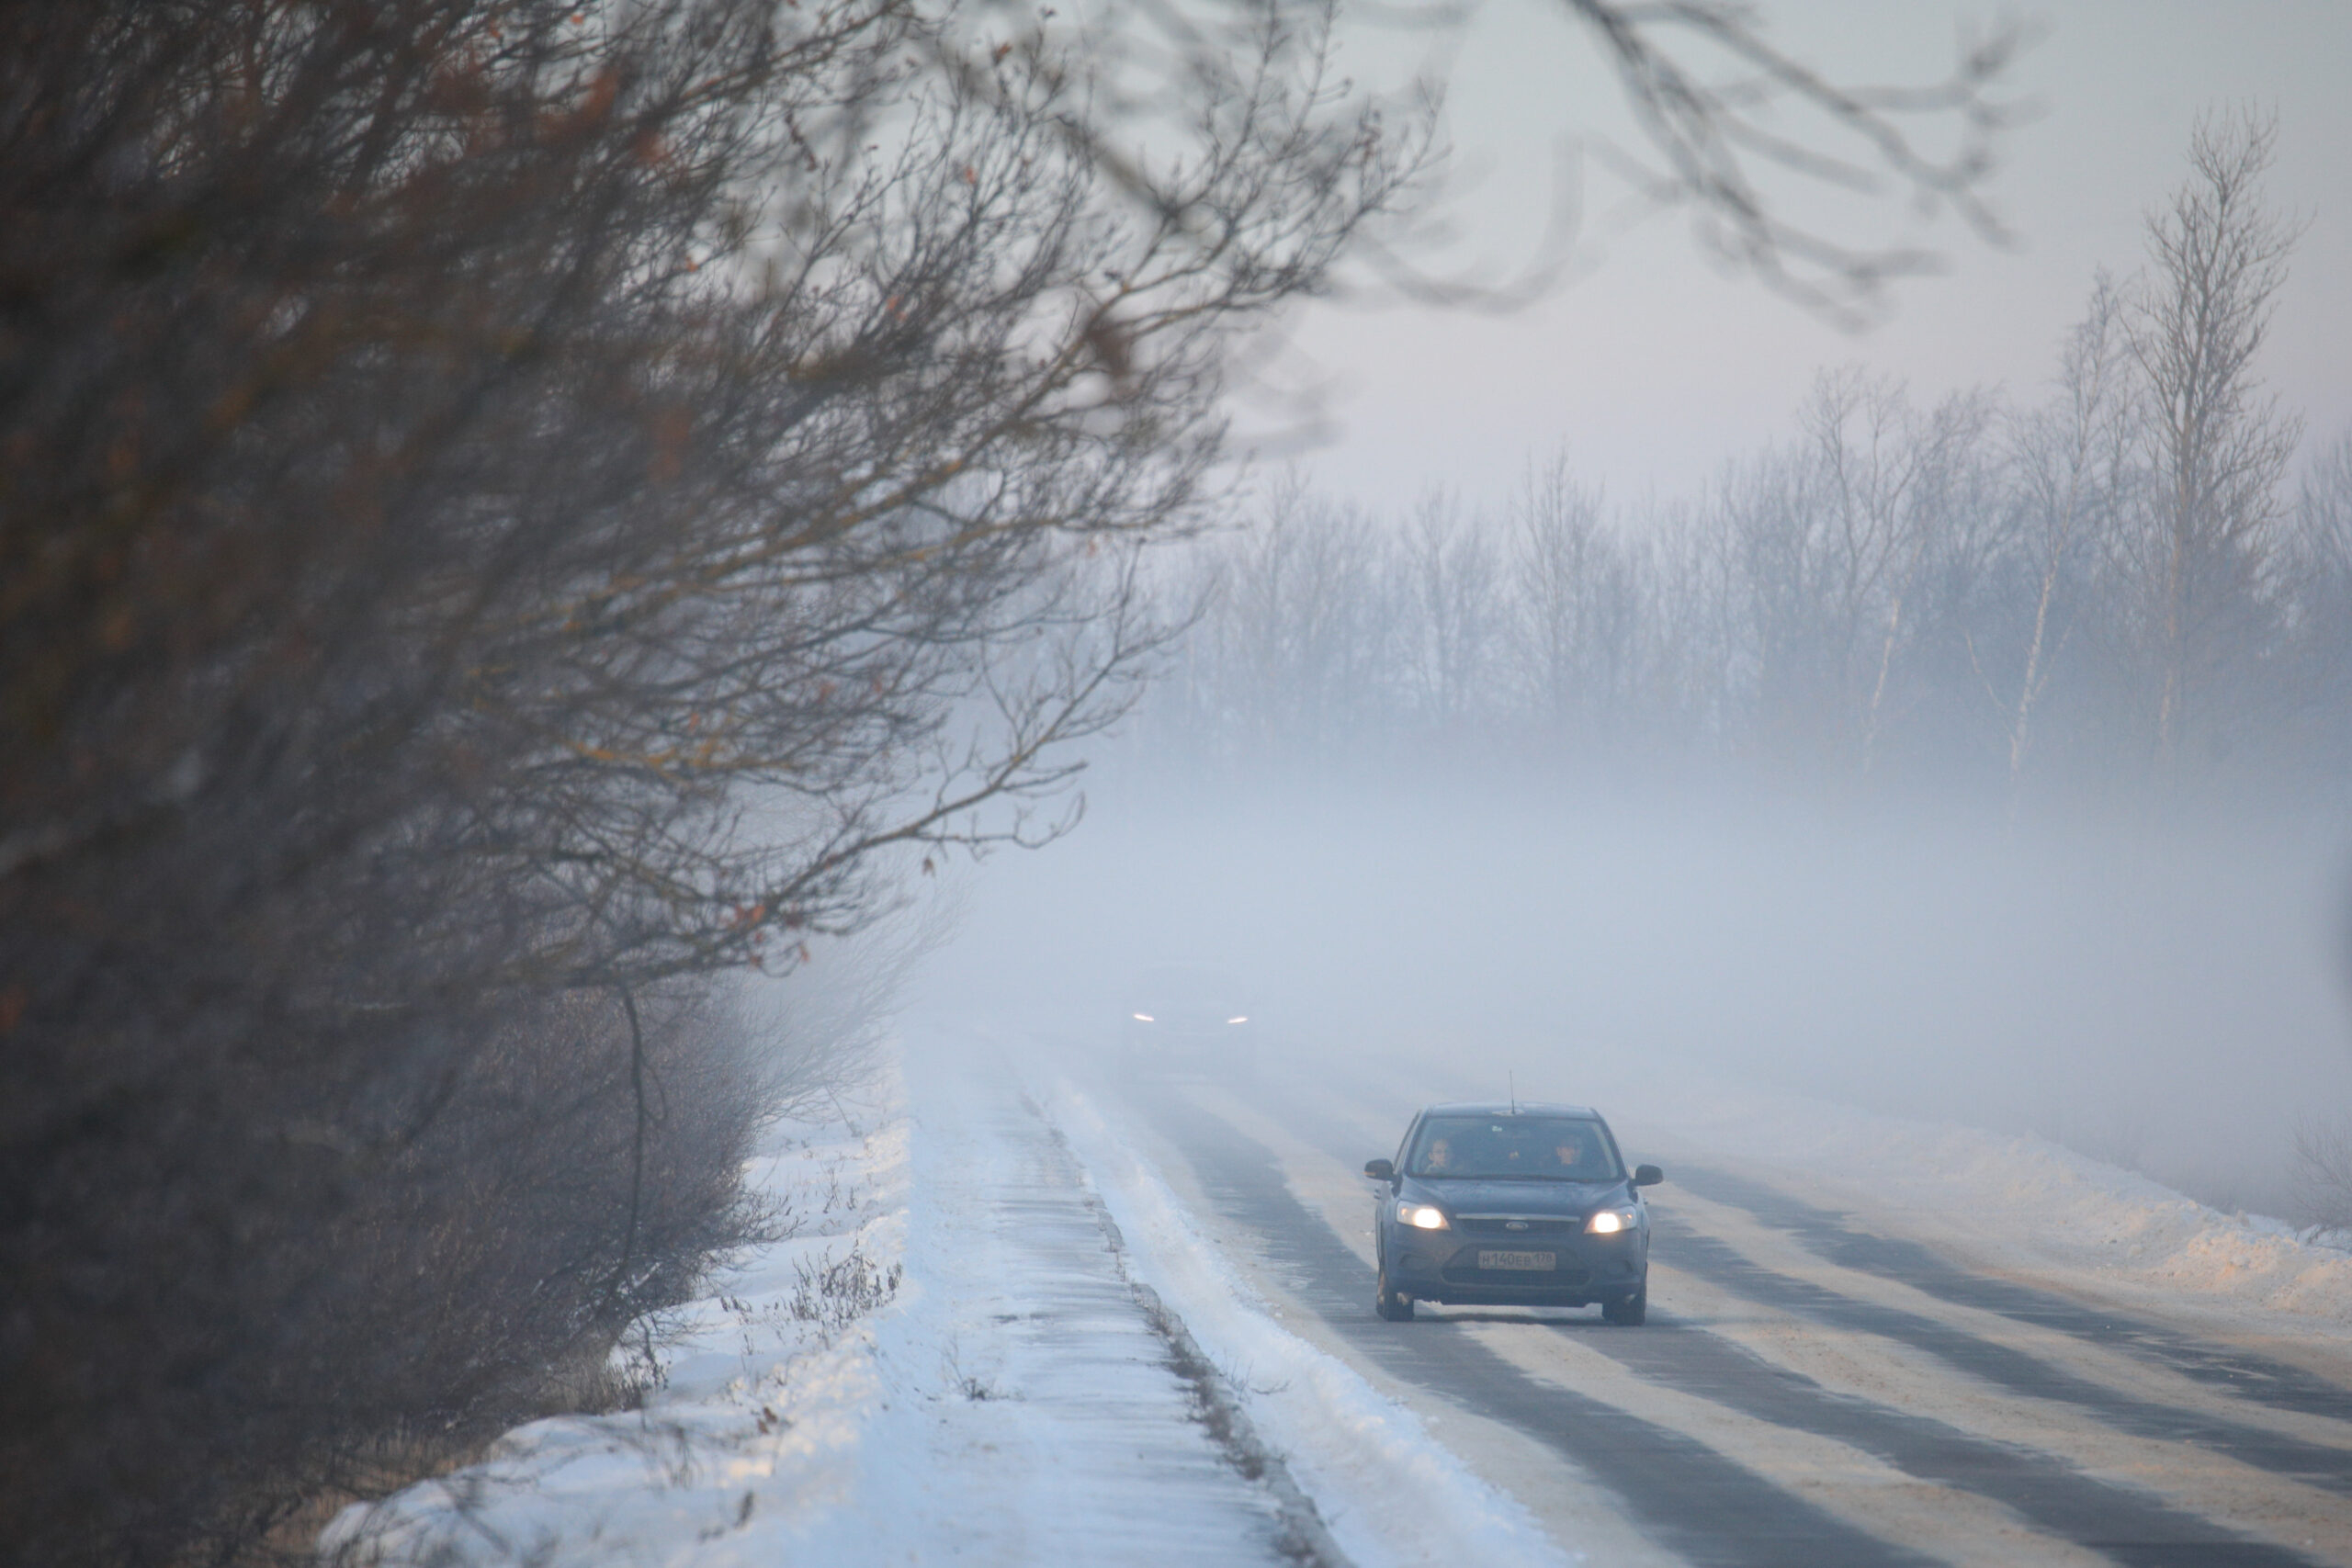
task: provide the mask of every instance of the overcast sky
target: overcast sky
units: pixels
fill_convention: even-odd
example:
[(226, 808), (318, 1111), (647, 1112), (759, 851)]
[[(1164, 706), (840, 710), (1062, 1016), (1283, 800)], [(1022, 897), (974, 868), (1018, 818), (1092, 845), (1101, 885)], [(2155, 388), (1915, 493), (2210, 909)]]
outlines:
[[(1400, 306), (1317, 305), (1295, 324), (1291, 373), (1320, 379), (1337, 428), (1303, 459), (1327, 487), (1382, 506), (1442, 485), (1476, 502), (1505, 496), (1529, 462), (1565, 445), (1574, 466), (1623, 501), (1690, 492), (1728, 458), (1781, 434), (1817, 368), (1854, 360), (1905, 377), (1923, 398), (1981, 382), (2032, 393), (2044, 380), (2099, 265), (2124, 275), (2142, 265), (2143, 214), (2180, 182), (2188, 132), (2200, 110), (2248, 103), (2277, 113), (2280, 129), (2271, 201), (2308, 220), (2263, 369), (2275, 391), (2308, 416), (2312, 442), (2352, 427), (2352, 9), (2342, 0), (2050, 0), (2021, 14), (2041, 38), (2016, 67), (2007, 95), (2039, 104), (2039, 116), (2007, 137), (1990, 197), (2018, 238), (2009, 249), (1984, 244), (1949, 214), (1927, 220), (1891, 197), (1849, 216), (1849, 232), (1924, 239), (1947, 254), (1948, 272), (1900, 284), (1892, 320), (1856, 337), (1705, 260), (1682, 216), (1668, 215), (1623, 231), (1590, 214), (1613, 204), (1607, 180), (1587, 173), (1586, 275), (1532, 307), (1501, 317)], [(1577, 134), (1636, 141), (1592, 49), (1555, 0), (1490, 0), (1448, 63), (1449, 126), (1460, 176), (1451, 208), (1469, 243), (1434, 259), (1473, 262), (1498, 276), (1539, 251), (1562, 146)], [(1994, 27), (2003, 12), (1908, 0), (1765, 0), (1774, 40), (1846, 80), (1930, 81), (1948, 66), (1962, 33)], [(1348, 64), (1375, 81), (1429, 55), (1429, 44), (1358, 27)]]

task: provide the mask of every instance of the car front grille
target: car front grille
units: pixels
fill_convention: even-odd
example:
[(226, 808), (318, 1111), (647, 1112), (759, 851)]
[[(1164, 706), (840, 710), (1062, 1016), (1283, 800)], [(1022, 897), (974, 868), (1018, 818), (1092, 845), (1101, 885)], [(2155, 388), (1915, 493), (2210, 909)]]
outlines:
[(1581, 1233), (1583, 1220), (1555, 1216), (1456, 1215), (1453, 1223), (1455, 1228), (1464, 1234), (1481, 1236), (1555, 1236)]

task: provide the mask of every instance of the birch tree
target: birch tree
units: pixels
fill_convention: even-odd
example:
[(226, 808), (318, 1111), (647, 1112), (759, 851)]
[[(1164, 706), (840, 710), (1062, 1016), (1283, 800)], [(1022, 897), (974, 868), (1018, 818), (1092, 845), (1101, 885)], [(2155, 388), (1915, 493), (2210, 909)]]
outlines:
[(2084, 316), (2068, 333), (2052, 400), (2012, 419), (2007, 433), (2012, 470), (2018, 489), (2018, 539), (2031, 575), (2033, 605), (2013, 695), (1999, 697), (2006, 714), (2006, 767), (2011, 812), (2016, 811), (2033, 743), (2036, 714), (2068, 629), (2059, 622), (2064, 590), (2089, 550), (2104, 545), (2119, 521), (2132, 478), (2140, 428), (2135, 419), (2123, 298), (2104, 272), (2097, 279)]

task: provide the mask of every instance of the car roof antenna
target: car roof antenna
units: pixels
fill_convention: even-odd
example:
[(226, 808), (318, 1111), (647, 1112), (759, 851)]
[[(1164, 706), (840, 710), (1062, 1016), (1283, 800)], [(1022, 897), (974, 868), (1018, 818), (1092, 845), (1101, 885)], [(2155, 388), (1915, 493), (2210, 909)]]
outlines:
[(1509, 1089), (1511, 1113), (1516, 1116), (1517, 1111), (1515, 1086), (1515, 1070), (1507, 1069), (1507, 1082)]

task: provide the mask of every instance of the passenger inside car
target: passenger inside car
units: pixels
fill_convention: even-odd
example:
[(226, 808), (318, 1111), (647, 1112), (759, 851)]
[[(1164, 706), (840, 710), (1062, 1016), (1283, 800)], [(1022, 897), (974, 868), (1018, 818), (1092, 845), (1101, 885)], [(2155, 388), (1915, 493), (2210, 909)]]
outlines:
[(1461, 1179), (1599, 1181), (1615, 1179), (1622, 1174), (1597, 1125), (1587, 1120), (1543, 1117), (1450, 1117), (1425, 1122), (1416, 1147), (1406, 1167), (1406, 1174)]
[(1555, 1145), (1553, 1157), (1559, 1173), (1574, 1179), (1607, 1179), (1614, 1174), (1610, 1162), (1599, 1147), (1597, 1141), (1563, 1129)]

